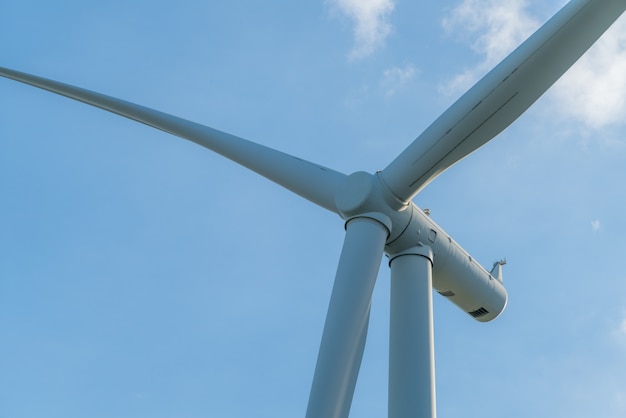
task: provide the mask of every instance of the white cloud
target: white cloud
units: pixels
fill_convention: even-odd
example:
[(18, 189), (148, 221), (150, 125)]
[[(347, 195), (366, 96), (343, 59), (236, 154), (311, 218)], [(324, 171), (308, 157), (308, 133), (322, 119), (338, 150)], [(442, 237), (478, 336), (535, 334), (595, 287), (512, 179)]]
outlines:
[[(626, 121), (626, 18), (622, 18), (611, 28), (605, 34), (589, 52), (556, 84), (551, 98), (554, 107), (565, 116), (579, 121), (589, 127), (598, 128), (614, 123)], [(534, 31), (539, 26), (540, 22), (527, 11), (527, 0), (463, 0), (443, 21), (443, 27), (450, 33), (459, 33), (481, 57), (481, 62), (455, 77), (445, 89), (448, 94), (458, 94), (470, 87), (476, 80), (494, 66)]]
[(615, 403), (617, 408), (621, 411), (622, 411), (626, 412), (626, 389), (616, 389), (614, 400)]
[(591, 222), (592, 230), (595, 232), (599, 230), (601, 226), (601, 225), (600, 221), (596, 219)]
[(452, 9), (448, 16), (443, 19), (442, 24), (445, 30), (450, 34), (458, 34), (469, 43), (473, 50), (483, 57), (481, 62), (460, 74), (449, 84), (446, 90), (450, 94), (462, 92), (468, 88), (531, 34), (539, 25), (539, 21), (532, 17), (526, 10), (527, 4), (526, 0), (463, 0), (458, 6)]
[(344, 14), (354, 21), (355, 26), (354, 30), (355, 46), (349, 54), (349, 59), (359, 59), (370, 55), (377, 49), (383, 45), (385, 40), (392, 30), (392, 25), (388, 22), (388, 18), (395, 6), (393, 0), (329, 0), (330, 3), (335, 6)]
[(624, 313), (620, 322), (616, 324), (614, 324), (612, 332), (612, 336), (617, 343), (621, 345), (626, 345), (626, 313)]
[(598, 128), (614, 123), (626, 121), (626, 19), (622, 18), (606, 32), (603, 36), (555, 86), (554, 98), (560, 103), (567, 103), (567, 106), (558, 106), (566, 115), (581, 121), (589, 127)]
[(405, 86), (413, 80), (417, 71), (414, 66), (410, 64), (403, 67), (395, 67), (385, 70), (383, 74), (383, 78), (381, 84), (384, 91), (384, 95), (388, 98), (394, 95), (401, 88)]

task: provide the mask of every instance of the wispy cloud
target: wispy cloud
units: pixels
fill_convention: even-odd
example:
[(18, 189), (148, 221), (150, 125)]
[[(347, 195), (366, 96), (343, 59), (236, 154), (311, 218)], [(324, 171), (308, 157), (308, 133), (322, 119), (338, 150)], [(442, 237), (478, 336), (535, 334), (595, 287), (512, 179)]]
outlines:
[[(610, 337), (615, 347), (619, 348), (622, 353), (624, 352), (624, 348), (626, 348), (626, 313), (623, 312), (621, 318), (614, 322), (611, 330)], [(618, 396), (616, 396), (618, 402), (626, 411), (626, 386), (622, 386), (622, 391), (618, 393)], [(626, 365), (626, 356), (623, 356), (622, 359)]]
[(626, 412), (626, 389), (621, 389), (621, 391), (618, 387), (615, 392), (614, 401), (619, 411), (623, 411)]
[(599, 230), (601, 226), (601, 225), (600, 221), (596, 219), (597, 220), (593, 220), (591, 223), (592, 230), (595, 232)]
[(329, 0), (330, 4), (335, 7), (354, 22), (354, 29), (355, 45), (349, 54), (349, 59), (353, 60), (363, 58), (370, 55), (384, 44), (385, 40), (392, 30), (392, 26), (388, 21), (389, 16), (395, 7), (393, 0)]
[[(594, 46), (554, 87), (552, 97), (554, 107), (566, 117), (577, 120), (589, 127), (599, 128), (612, 123), (626, 121), (626, 19), (621, 18)], [(460, 34), (481, 57), (481, 61), (473, 67), (456, 76), (445, 89), (448, 94), (457, 94), (468, 88), (481, 76), (495, 65), (534, 31), (541, 22), (529, 13), (526, 0), (463, 0), (457, 7), (453, 8), (442, 23), (445, 30), (452, 34)]]
[(389, 98), (395, 95), (397, 91), (407, 85), (414, 79), (416, 73), (416, 69), (412, 64), (408, 64), (403, 67), (395, 67), (385, 70), (383, 74), (383, 78), (381, 84), (386, 98)]
[(603, 36), (559, 82), (555, 87), (554, 96), (559, 103), (567, 103), (567, 106), (561, 106), (566, 115), (579, 120), (589, 127), (598, 128), (614, 123), (626, 121), (626, 19), (622, 18), (606, 32)]
[(621, 318), (614, 322), (612, 328), (613, 328), (611, 334), (613, 338), (617, 343), (621, 345), (626, 346), (626, 311), (623, 311)]
[(494, 66), (533, 32), (540, 25), (539, 21), (532, 17), (526, 10), (527, 4), (526, 0), (463, 0), (459, 5), (452, 9), (442, 22), (443, 27), (449, 35), (457, 35), (470, 45), (473, 50), (483, 58), (478, 64), (456, 76), (446, 88), (450, 94), (462, 92), (471, 86), (481, 76)]

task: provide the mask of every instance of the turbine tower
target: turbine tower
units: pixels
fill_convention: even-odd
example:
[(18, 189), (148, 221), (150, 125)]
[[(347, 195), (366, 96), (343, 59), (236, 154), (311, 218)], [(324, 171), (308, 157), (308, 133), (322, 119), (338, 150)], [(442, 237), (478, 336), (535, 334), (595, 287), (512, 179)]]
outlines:
[(318, 205), (339, 215), (345, 221), (345, 238), (335, 278), (312, 384), (306, 417), (311, 418), (342, 418), (348, 416), (367, 336), (372, 294), (382, 255), (388, 256), (391, 275), (389, 381), (389, 418), (436, 417), (432, 298), (433, 288), (473, 318), (482, 322), (494, 320), (506, 308), (507, 294), (502, 282), (501, 261), (490, 272), (480, 265), (421, 209), (412, 202), (413, 198), (439, 174), (495, 137), (530, 107), (558, 78), (562, 76), (626, 9), (626, 0), (572, 0), (552, 18), (460, 98), (384, 169), (375, 173), (358, 172), (347, 175), (220, 131), (139, 105), (69, 85), (1, 67), (0, 75), (92, 105), (191, 141), (229, 158)]

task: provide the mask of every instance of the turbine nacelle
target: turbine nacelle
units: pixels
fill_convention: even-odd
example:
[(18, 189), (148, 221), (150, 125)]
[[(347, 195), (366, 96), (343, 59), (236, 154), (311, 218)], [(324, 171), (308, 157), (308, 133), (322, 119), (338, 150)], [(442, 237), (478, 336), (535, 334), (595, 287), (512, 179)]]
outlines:
[(431, 247), (433, 256), (432, 260), (433, 266), (432, 277), (434, 289), (464, 311), (479, 321), (486, 322), (494, 319), (502, 313), (506, 306), (508, 296), (502, 282), (489, 272), (462, 248), (459, 244), (416, 205), (411, 202), (410, 209), (405, 210), (411, 212), (410, 222), (400, 236), (394, 242), (388, 242), (385, 248), (385, 252), (391, 259), (397, 254), (416, 246)]
[(356, 218), (368, 218), (383, 224), (389, 233), (385, 246), (385, 253), (391, 261), (399, 255), (413, 251), (420, 247), (428, 247), (432, 252), (433, 278), (433, 288), (471, 316), (482, 322), (490, 321), (502, 313), (507, 303), (507, 293), (500, 279), (501, 273), (494, 275), (488, 271), (472, 257), (422, 210), (412, 202), (401, 206), (397, 202), (387, 190), (379, 175), (374, 175), (364, 172), (355, 172), (345, 178), (344, 182), (337, 188), (335, 199), (337, 210), (341, 217), (349, 221)]

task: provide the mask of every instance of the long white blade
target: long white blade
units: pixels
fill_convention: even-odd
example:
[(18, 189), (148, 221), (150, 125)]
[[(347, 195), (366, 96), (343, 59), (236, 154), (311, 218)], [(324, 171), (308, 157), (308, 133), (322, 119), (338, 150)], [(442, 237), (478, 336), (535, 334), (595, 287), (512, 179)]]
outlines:
[(532, 105), (602, 34), (626, 9), (626, 0), (573, 0), (466, 93), (445, 112), (404, 151), (383, 170), (382, 179), (399, 201), (407, 202), (443, 171), (493, 138), (508, 126)]
[(346, 235), (339, 263), (325, 324), (307, 410), (306, 418), (347, 418), (349, 411), (365, 344), (372, 294), (379, 268), (388, 231), (383, 225), (370, 219), (360, 218), (348, 222)]
[(194, 142), (220, 154), (252, 170), (309, 200), (333, 212), (337, 212), (334, 201), (336, 188), (347, 176), (338, 172), (243, 139), (199, 124), (142, 106), (94, 92), (51, 80), (0, 67), (0, 75), (62, 95), (120, 115)]

